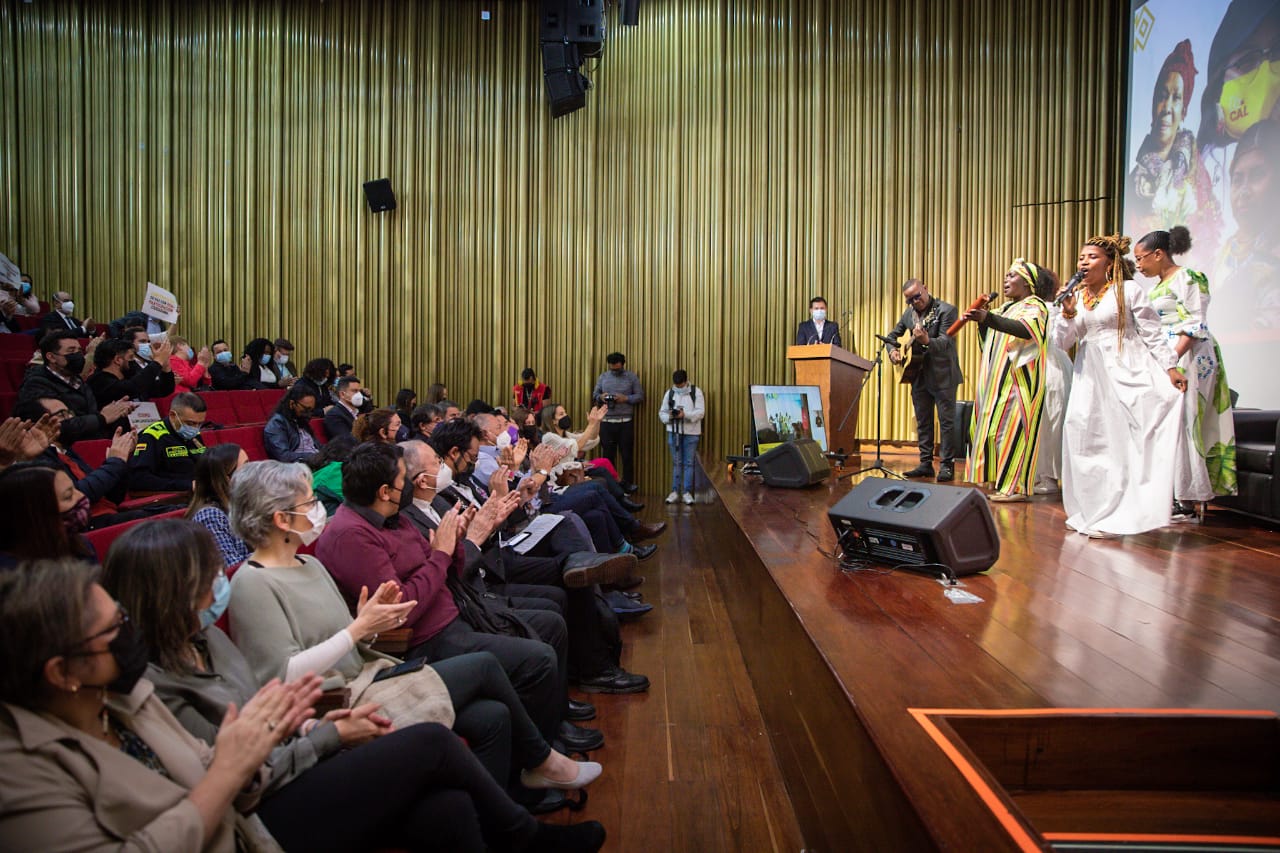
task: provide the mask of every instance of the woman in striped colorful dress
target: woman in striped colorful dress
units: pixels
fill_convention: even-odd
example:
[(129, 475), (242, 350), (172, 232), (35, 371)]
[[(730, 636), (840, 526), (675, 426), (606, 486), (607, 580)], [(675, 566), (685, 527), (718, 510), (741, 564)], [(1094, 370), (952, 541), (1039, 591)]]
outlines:
[(983, 346), (973, 414), (973, 435), (967, 471), (970, 482), (993, 485), (992, 501), (1028, 501), (1035, 472), (1039, 431), (1045, 392), (1044, 364), (1048, 310), (1045, 302), (1034, 294), (1035, 284), (1049, 272), (1018, 257), (1005, 275), (1002, 289), (1007, 301), (996, 310), (970, 309), (964, 317), (978, 324)]

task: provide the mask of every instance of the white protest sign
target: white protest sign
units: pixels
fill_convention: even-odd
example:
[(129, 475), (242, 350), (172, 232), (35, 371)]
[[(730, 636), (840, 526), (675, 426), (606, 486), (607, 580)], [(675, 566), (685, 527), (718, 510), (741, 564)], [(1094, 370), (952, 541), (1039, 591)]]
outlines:
[(136, 404), (134, 409), (128, 416), (131, 427), (135, 430), (140, 432), (161, 419), (157, 405), (152, 402), (141, 402)]
[(16, 286), (20, 285), (21, 281), (19, 268), (3, 254), (0, 254), (0, 283), (5, 283), (12, 284)]
[(170, 292), (148, 281), (141, 310), (143, 314), (161, 321), (171, 323), (177, 323), (179, 315), (178, 311), (179, 307), (177, 297)]

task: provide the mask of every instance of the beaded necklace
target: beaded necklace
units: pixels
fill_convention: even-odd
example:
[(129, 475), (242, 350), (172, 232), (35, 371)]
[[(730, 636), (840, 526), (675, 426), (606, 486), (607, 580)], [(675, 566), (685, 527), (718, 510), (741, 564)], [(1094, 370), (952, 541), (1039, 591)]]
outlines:
[(1108, 281), (1095, 297), (1087, 287), (1082, 290), (1082, 300), (1084, 307), (1088, 310), (1092, 310), (1100, 303), (1102, 299), (1111, 287), (1112, 282)]

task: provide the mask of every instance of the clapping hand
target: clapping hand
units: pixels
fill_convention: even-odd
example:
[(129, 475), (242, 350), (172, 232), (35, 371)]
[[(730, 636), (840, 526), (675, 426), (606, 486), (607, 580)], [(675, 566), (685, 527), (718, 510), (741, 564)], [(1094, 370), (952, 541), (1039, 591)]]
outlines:
[(452, 555), (456, 549), (459, 533), (459, 513), (458, 506), (454, 505), (443, 517), (431, 537), (430, 543), (433, 549)]
[(367, 587), (362, 586), (357, 605), (357, 616), (348, 629), (357, 642), (384, 631), (395, 629), (403, 625), (409, 612), (417, 605), (417, 601), (402, 601), (402, 593), (398, 584), (394, 581), (384, 581), (370, 598)]
[(327, 713), (323, 719), (334, 723), (343, 747), (355, 747), (395, 730), (390, 718), (377, 713), (381, 706), (376, 703), (366, 703), (349, 709), (337, 709)]
[(507, 494), (509, 490), (509, 486), (510, 468), (503, 464), (500, 465), (489, 478), (488, 485), (490, 497), (501, 497)]
[(276, 678), (259, 690), (239, 711), (234, 703), (228, 705), (215, 741), (213, 765), (221, 766), (236, 778), (246, 782), (266, 760), (272, 749), (293, 733), (305, 718), (310, 717), (312, 707), (321, 694), (321, 679), (315, 675), (309, 675), (284, 685)]
[(127, 462), (133, 454), (137, 441), (137, 432), (133, 430), (127, 430), (117, 427), (113, 436), (106, 458), (117, 458)]

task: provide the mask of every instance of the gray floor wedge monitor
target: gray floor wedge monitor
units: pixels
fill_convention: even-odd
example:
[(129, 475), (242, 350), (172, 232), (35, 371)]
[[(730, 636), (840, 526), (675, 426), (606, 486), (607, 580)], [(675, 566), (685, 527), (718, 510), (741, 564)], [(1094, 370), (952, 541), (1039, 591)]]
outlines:
[(983, 493), (979, 489), (928, 483), (916, 483), (869, 476), (829, 510), (829, 518), (847, 556), (886, 565), (938, 563), (948, 566), (959, 576), (981, 572), (991, 567), (999, 557), (1000, 545), (991, 510)]

